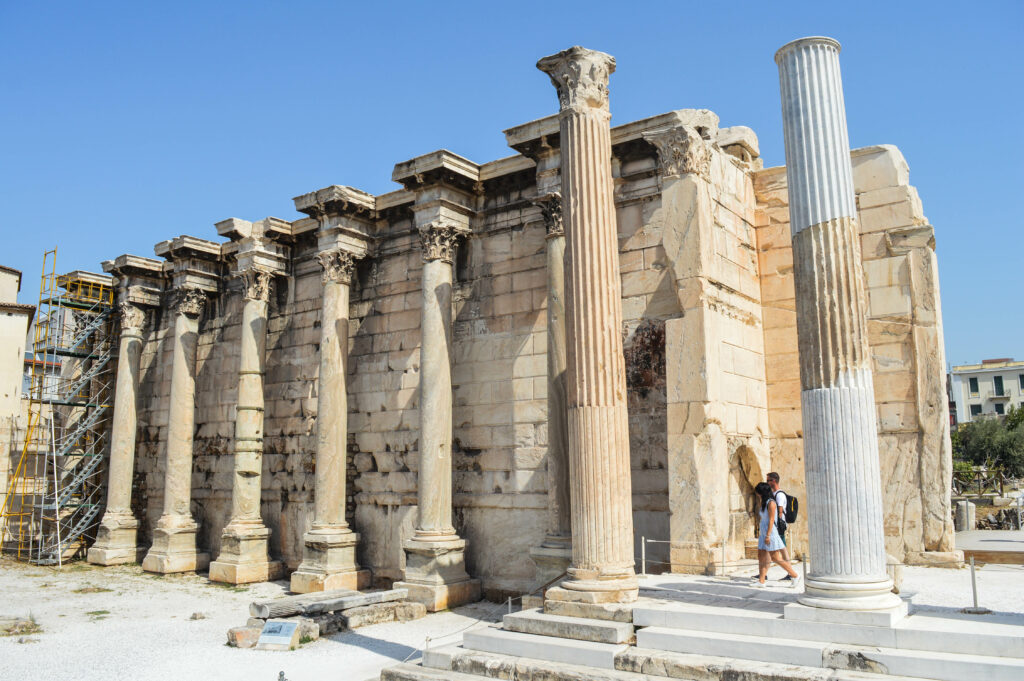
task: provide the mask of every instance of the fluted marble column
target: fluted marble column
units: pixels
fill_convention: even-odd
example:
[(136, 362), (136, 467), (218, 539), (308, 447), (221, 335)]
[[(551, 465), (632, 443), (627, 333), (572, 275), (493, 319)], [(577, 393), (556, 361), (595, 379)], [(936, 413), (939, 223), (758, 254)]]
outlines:
[(886, 568), (876, 416), (868, 340), (866, 305), (850, 154), (839, 65), (839, 44), (831, 38), (811, 37), (788, 43), (774, 57), (779, 66), (793, 247), (809, 533), (810, 569), (800, 604), (834, 610), (876, 610), (906, 607), (894, 593)]
[(234, 440), (234, 468), (231, 517), (222, 534), (220, 555), (210, 566), (209, 577), (211, 581), (237, 584), (267, 581), (279, 577), (282, 570), (281, 562), (268, 560), (270, 530), (263, 524), (260, 513), (264, 418), (264, 376), (268, 303), (272, 278), (270, 273), (251, 268), (240, 273), (243, 283), (243, 300), (238, 387)]
[(564, 273), (565, 238), (562, 216), (561, 194), (553, 192), (537, 199), (533, 202), (541, 208), (547, 232), (546, 256), (548, 293), (547, 302), (547, 407), (548, 441), (547, 464), (548, 502), (547, 536), (542, 544), (531, 549), (531, 557), (538, 567), (538, 577), (545, 582), (555, 579), (570, 566), (572, 541), (568, 457), (568, 433), (565, 376), (566, 370), (565, 278)]
[(418, 489), (418, 518), (414, 536), (404, 544), (406, 567), (403, 580), (395, 584), (396, 588), (408, 588), (410, 599), (423, 603), (429, 611), (443, 610), (479, 598), (480, 582), (469, 578), (464, 566), (465, 540), (458, 536), (452, 524), (452, 411), (451, 346), (453, 258), (460, 229), (444, 220), (437, 220), (419, 228), (423, 250), (419, 413), (420, 418)]
[(182, 287), (175, 292), (176, 299), (172, 305), (173, 323), (173, 353), (168, 420), (163, 512), (154, 529), (153, 542), (143, 562), (143, 570), (162, 574), (205, 569), (209, 561), (209, 555), (196, 550), (196, 535), (198, 526), (190, 511), (195, 413), (195, 377), (198, 321), (206, 300), (206, 294), (199, 289)]
[(577, 46), (538, 61), (538, 68), (548, 74), (557, 90), (560, 104), (561, 171), (566, 239), (566, 291), (567, 391), (573, 551), (569, 579), (547, 593), (548, 599), (590, 602), (631, 602), (638, 597), (638, 585), (634, 569), (629, 445), (624, 358), (621, 333), (622, 317), (616, 214), (613, 195), (608, 80), (616, 65), (613, 57)]
[(120, 305), (121, 327), (108, 476), (106, 509), (98, 529), (96, 541), (87, 554), (88, 562), (100, 565), (111, 565), (133, 563), (138, 559), (136, 542), (138, 522), (130, 509), (137, 427), (137, 387), (139, 383), (140, 361), (145, 314), (143, 309), (122, 299)]
[(320, 364), (317, 407), (317, 442), (314, 517), (313, 526), (304, 536), (304, 557), (299, 567), (291, 576), (291, 591), (298, 593), (337, 589), (363, 589), (370, 585), (370, 571), (360, 569), (355, 557), (359, 537), (349, 526), (346, 520), (347, 445), (348, 441), (347, 421), (348, 403), (346, 382), (348, 361), (350, 285), (355, 266), (354, 255), (340, 248), (321, 252), (318, 256), (322, 268), (323, 296), (321, 322)]

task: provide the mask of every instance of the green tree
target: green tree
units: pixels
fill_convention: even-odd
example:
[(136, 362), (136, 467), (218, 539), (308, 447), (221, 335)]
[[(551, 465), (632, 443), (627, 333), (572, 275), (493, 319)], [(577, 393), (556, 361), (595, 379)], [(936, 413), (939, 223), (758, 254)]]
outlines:
[(960, 426), (952, 435), (953, 454), (955, 459), (975, 465), (993, 466), (1001, 468), (1008, 474), (1017, 477), (1024, 476), (1024, 409), (1011, 409), (1004, 419), (987, 418), (975, 420)]

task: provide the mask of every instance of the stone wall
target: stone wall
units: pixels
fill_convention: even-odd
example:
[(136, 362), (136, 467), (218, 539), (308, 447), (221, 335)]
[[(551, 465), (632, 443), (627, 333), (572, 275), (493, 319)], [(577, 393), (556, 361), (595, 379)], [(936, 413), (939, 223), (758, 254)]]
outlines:
[[(954, 549), (948, 491), (952, 468), (944, 379), (945, 369), (934, 232), (924, 216), (917, 190), (909, 184), (909, 167), (897, 148), (886, 145), (853, 150), (852, 157), (866, 289), (868, 296), (869, 334), (877, 409), (887, 552), (899, 561), (924, 562), (923, 552), (946, 552)], [(757, 233), (764, 310), (772, 468), (781, 473), (782, 485), (804, 499), (799, 372), (785, 167), (755, 172), (754, 185), (758, 200)], [(791, 548), (798, 553), (806, 548), (806, 523), (798, 523), (793, 529)]]
[[(735, 562), (753, 535), (752, 486), (774, 468), (802, 500), (799, 387), (784, 169), (759, 170), (754, 134), (744, 129), (717, 129), (717, 117), (706, 111), (681, 111), (627, 124), (612, 131), (621, 270), (636, 552), (641, 537), (671, 542), (648, 547), (654, 566), (692, 572), (715, 571), (722, 557)], [(454, 517), (456, 531), (467, 540), (466, 567), (491, 597), (531, 590), (541, 584), (529, 550), (543, 541), (548, 523), (547, 439), (546, 230), (537, 198), (537, 168), (525, 155), (480, 165), (470, 236), (457, 248), (452, 340)], [(890, 549), (896, 557), (949, 548), (948, 503), (949, 445), (943, 418), (941, 327), (931, 236), (897, 150), (875, 147), (854, 152), (869, 287)], [(348, 377), (349, 520), (360, 535), (357, 560), (381, 583), (401, 578), (405, 559), (401, 543), (414, 533), (417, 499), (422, 255), (412, 216), (413, 192), (404, 189), (374, 198), (372, 252), (358, 263), (351, 290)], [(269, 303), (261, 516), (272, 532), (270, 553), (293, 570), (303, 558), (303, 534), (313, 521), (321, 288), (316, 219), (302, 218), (288, 224), (289, 272), (277, 280)], [(239, 282), (229, 277), (234, 252), (225, 245), (220, 256), (220, 290), (210, 297), (198, 331), (192, 513), (201, 524), (198, 543), (216, 557), (231, 508), (232, 460), (242, 301)], [(140, 543), (147, 546), (162, 508), (173, 321), (165, 301), (149, 314), (141, 363), (138, 441), (133, 507), (142, 519)], [(658, 141), (665, 128), (685, 127), (682, 150)], [(796, 548), (804, 541), (804, 526), (796, 525)]]

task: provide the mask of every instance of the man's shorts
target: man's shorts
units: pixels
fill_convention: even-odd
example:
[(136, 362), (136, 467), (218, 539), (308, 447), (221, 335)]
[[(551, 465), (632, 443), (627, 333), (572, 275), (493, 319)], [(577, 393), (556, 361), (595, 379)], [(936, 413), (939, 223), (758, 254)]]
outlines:
[(780, 538), (785, 546), (787, 545), (785, 535), (788, 528), (786, 524), (781, 522), (777, 524), (777, 530)]

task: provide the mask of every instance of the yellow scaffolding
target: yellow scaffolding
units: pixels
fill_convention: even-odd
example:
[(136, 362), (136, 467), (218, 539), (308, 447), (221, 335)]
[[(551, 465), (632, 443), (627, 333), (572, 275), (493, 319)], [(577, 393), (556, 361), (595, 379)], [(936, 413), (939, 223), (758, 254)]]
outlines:
[(44, 253), (37, 317), (34, 327), (27, 422), (20, 456), (11, 476), (0, 512), (0, 545), (20, 560), (62, 565), (66, 551), (73, 554), (82, 548), (102, 509), (102, 464), (106, 458), (112, 382), (111, 378), (113, 289), (107, 277), (81, 272), (56, 275), (57, 247)]

